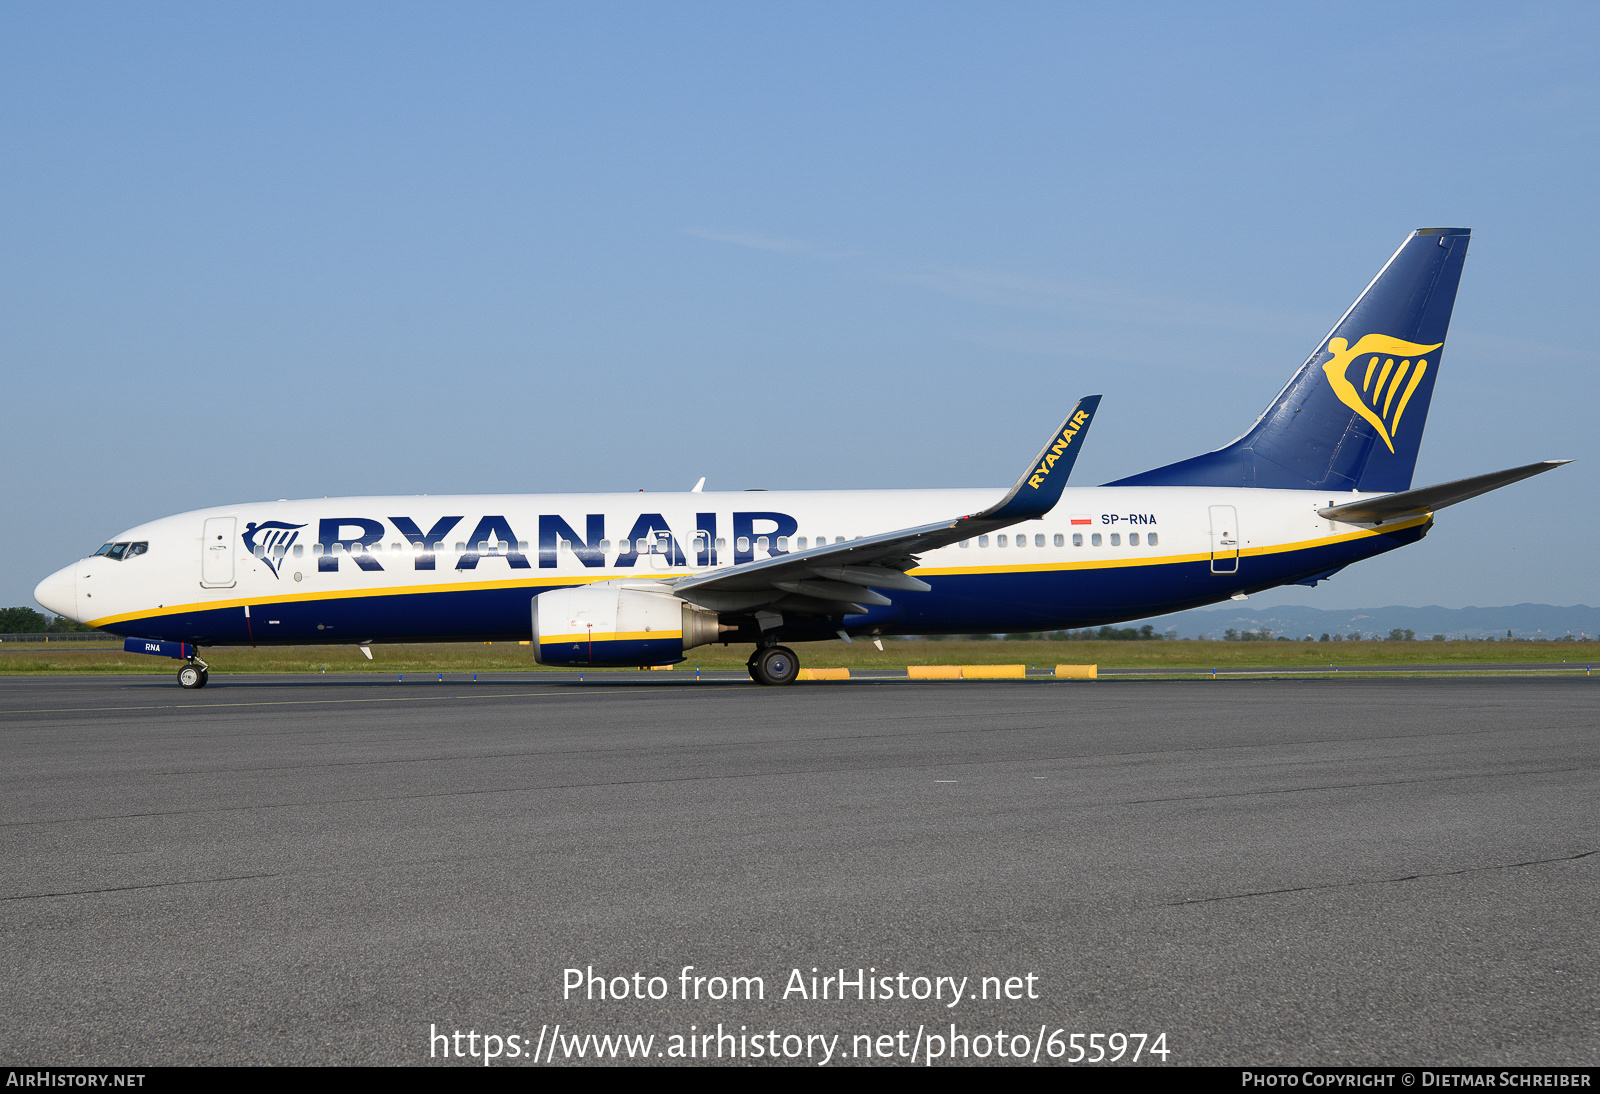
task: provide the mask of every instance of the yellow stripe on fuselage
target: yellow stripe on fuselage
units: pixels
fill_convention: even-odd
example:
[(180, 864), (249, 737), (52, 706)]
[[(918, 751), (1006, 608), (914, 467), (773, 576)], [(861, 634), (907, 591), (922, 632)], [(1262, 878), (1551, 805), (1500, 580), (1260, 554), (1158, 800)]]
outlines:
[[(629, 575), (608, 574), (596, 577), (579, 576), (530, 578), (464, 583), (418, 585), (296, 593), (182, 604), (173, 607), (119, 614), (89, 621), (88, 625), (97, 627), (119, 622), (198, 611), (210, 611), (238, 607), (390, 596), (455, 592), (473, 592), (494, 589), (553, 586), (566, 586), (625, 578)], [(661, 576), (683, 576), (665, 574)]]

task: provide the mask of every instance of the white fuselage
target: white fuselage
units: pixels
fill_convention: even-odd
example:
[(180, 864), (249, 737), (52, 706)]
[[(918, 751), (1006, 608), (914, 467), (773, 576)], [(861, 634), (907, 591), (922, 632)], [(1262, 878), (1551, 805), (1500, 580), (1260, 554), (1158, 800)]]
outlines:
[[(316, 499), (223, 506), (168, 517), (129, 529), (113, 542), (147, 544), (138, 555), (86, 557), (44, 580), (37, 594), (46, 608), (119, 633), (211, 644), (526, 637), (528, 598), (545, 589), (626, 577), (655, 579), (716, 569), (810, 547), (963, 516), (995, 503), (997, 490), (886, 490), (876, 491), (410, 496)], [(1316, 510), (1370, 495), (1302, 491), (1180, 487), (1068, 488), (1050, 514), (978, 539), (925, 552), (913, 574), (935, 586), (931, 592), (894, 593), (895, 606), (852, 621), (852, 627), (888, 633), (1037, 630), (1150, 616), (1325, 572), (1419, 538), (1427, 518), (1379, 528), (1333, 523)]]

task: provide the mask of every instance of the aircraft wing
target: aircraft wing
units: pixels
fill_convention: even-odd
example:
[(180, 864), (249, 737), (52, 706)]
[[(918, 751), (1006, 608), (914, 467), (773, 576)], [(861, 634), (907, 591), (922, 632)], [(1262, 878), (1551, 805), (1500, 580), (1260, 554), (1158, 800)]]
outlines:
[(904, 573), (918, 563), (918, 554), (1047, 514), (1060, 497), (1102, 396), (1095, 395), (1083, 397), (1009, 492), (998, 503), (982, 511), (944, 521), (775, 556), (738, 566), (672, 580), (672, 593), (710, 610), (734, 612), (780, 604), (789, 610), (819, 614), (863, 614), (867, 605), (889, 605), (893, 601), (873, 589), (913, 592), (929, 591), (930, 585)]
[(1422, 488), (1404, 491), (1318, 510), (1318, 514), (1327, 519), (1350, 523), (1368, 523), (1381, 526), (1384, 522), (1423, 514), (1469, 499), (1571, 462), (1567, 460), (1548, 460), (1532, 464)]

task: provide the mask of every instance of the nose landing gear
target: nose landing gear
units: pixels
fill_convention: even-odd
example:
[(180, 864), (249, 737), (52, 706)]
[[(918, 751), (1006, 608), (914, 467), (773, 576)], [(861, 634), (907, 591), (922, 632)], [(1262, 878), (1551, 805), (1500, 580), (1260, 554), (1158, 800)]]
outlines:
[(203, 688), (207, 684), (209, 675), (208, 667), (205, 663), (196, 656), (180, 668), (177, 674), (177, 679), (180, 687), (189, 690)]

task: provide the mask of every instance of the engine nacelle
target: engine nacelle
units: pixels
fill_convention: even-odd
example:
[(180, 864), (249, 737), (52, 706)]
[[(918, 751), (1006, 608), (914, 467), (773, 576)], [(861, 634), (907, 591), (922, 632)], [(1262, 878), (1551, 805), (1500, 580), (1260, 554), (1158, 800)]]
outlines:
[(638, 666), (668, 664), (683, 660), (683, 651), (718, 640), (720, 632), (737, 628), (719, 624), (717, 614), (663, 593), (602, 583), (543, 592), (532, 600), (532, 626), (536, 660), (542, 664), (566, 666)]

